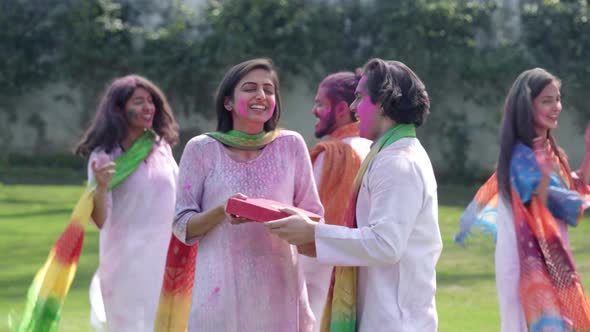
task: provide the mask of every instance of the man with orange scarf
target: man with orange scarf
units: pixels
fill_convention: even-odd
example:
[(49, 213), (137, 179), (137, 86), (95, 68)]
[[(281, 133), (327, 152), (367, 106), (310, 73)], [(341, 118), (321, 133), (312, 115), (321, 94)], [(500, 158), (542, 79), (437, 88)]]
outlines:
[[(355, 98), (355, 90), (360, 77), (351, 72), (339, 72), (330, 75), (323, 79), (318, 88), (314, 101), (312, 113), (317, 119), (314, 130), (317, 138), (328, 136), (328, 139), (316, 144), (310, 151), (314, 174), (321, 200), (325, 210), (325, 218), (329, 223), (342, 224), (346, 204), (350, 195), (354, 179), (362, 162), (369, 151), (372, 141), (359, 137), (359, 130), (356, 115), (352, 113), (349, 106)], [(314, 259), (304, 256), (300, 257), (304, 271), (311, 308), (316, 318), (316, 331), (319, 331), (319, 324), (327, 297), (332, 269), (331, 265), (321, 264)]]

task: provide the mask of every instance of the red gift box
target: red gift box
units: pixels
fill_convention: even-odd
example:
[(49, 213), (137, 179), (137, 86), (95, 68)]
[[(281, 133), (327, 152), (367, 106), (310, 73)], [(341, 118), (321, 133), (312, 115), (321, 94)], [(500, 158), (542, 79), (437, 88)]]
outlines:
[(270, 221), (290, 216), (288, 213), (280, 211), (281, 208), (290, 208), (301, 212), (312, 220), (317, 221), (321, 220), (321, 216), (311, 212), (298, 208), (292, 206), (288, 204), (266, 199), (254, 198), (241, 199), (235, 198), (230, 198), (227, 203), (226, 210), (227, 213), (255, 221), (262, 222)]

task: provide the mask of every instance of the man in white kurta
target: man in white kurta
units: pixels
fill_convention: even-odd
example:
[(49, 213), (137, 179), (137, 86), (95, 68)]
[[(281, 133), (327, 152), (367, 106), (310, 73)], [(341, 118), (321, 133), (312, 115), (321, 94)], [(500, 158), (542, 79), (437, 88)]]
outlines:
[[(355, 209), (357, 229), (335, 225), (314, 223), (300, 213), (286, 209), (293, 216), (266, 223), (267, 229), (289, 242), (301, 246), (315, 243), (315, 254), (319, 262), (339, 266), (358, 266), (356, 330), (360, 332), (436, 332), (438, 323), (435, 301), (436, 279), (435, 267), (442, 250), (442, 243), (438, 222), (436, 182), (429, 157), (417, 138), (413, 135), (399, 138), (372, 151), (367, 158), (368, 163), (359, 188)], [(400, 62), (372, 59), (365, 65), (362, 77), (356, 90), (356, 98), (351, 107), (360, 118), (360, 136), (375, 141), (378, 147), (386, 133), (391, 133), (398, 124), (420, 126), (429, 112), (429, 101), (424, 85), (413, 71)], [(313, 256), (313, 250), (305, 253)]]
[(435, 303), (436, 278), (435, 266), (443, 247), (438, 224), (436, 182), (429, 158), (417, 138), (403, 138), (381, 151), (372, 161), (362, 183), (356, 206), (357, 228), (353, 229), (335, 225), (317, 224), (315, 231), (315, 239), (317, 258), (321, 263), (343, 266), (359, 266), (357, 316), (358, 331), (374, 331), (433, 332), (437, 330), (437, 315)]

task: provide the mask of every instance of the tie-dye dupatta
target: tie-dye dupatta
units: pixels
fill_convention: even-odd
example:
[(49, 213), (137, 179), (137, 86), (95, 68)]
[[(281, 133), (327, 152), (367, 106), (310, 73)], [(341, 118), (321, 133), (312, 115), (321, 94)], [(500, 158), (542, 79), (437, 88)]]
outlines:
[[(168, 250), (164, 277), (154, 330), (158, 332), (179, 332), (187, 330), (191, 304), (198, 247), (198, 243), (191, 246), (185, 244), (172, 235)], [(204, 133), (206, 135), (212, 137), (224, 145), (243, 150), (260, 150), (275, 140), (280, 134), (279, 130), (265, 132), (255, 135), (250, 135), (235, 130), (231, 130), (225, 133), (217, 132)]]
[(559, 230), (558, 223), (566, 223), (572, 226), (576, 226), (582, 215), (583, 200), (579, 193), (569, 188), (583, 189), (586, 185), (571, 178), (568, 165), (564, 165), (550, 176), (547, 203), (543, 204), (534, 193), (541, 177), (541, 173), (535, 160), (534, 151), (522, 144), (515, 146), (511, 167), (512, 205), (515, 231), (517, 241), (520, 264), (519, 293), (528, 327), (530, 331), (590, 331), (590, 303), (585, 293), (571, 254)]
[[(541, 177), (540, 171), (534, 157), (534, 151), (522, 144), (515, 146), (511, 164), (511, 202), (520, 263), (519, 294), (529, 331), (546, 331), (544, 330), (571, 332), (590, 331), (590, 304), (584, 290), (572, 257), (560, 232), (558, 223), (565, 223), (574, 227), (579, 221), (583, 210), (588, 204), (588, 186), (579, 179), (570, 177), (569, 165), (563, 165), (550, 176), (547, 203), (543, 204), (534, 193)], [(476, 207), (471, 212), (468, 207), (461, 220), (462, 225), (470, 217), (483, 215), (483, 209), (497, 205), (497, 182), (494, 175), (476, 195)], [(477, 220), (470, 223), (477, 224)]]
[[(77, 265), (81, 252), (84, 236), (84, 226), (91, 216), (94, 206), (93, 200), (95, 187), (93, 184), (82, 194), (71, 215), (69, 224), (54, 244), (44, 265), (37, 273), (29, 289), (24, 313), (19, 323), (14, 322), (10, 328), (12, 332), (51, 332), (58, 331), (61, 310), (66, 296), (76, 273)], [(141, 137), (137, 139), (129, 150), (116, 159), (115, 173), (109, 187), (110, 191), (123, 182), (136, 170), (139, 165), (148, 155), (152, 149), (155, 139), (155, 133), (147, 130)]]
[[(333, 269), (328, 296), (321, 321), (320, 332), (352, 332), (356, 331), (357, 282), (358, 267), (345, 267), (337, 266)], [(415, 125), (411, 124), (398, 124), (385, 133), (372, 147), (369, 153), (361, 165), (353, 184), (353, 189), (349, 204), (344, 216), (345, 220), (344, 225), (351, 228), (357, 228), (356, 217), (356, 204), (363, 178), (373, 158), (383, 149), (404, 137), (416, 137)]]
[(465, 241), (469, 236), (474, 235), (474, 232), (479, 232), (492, 237), (496, 240), (496, 220), (498, 204), (498, 190), (496, 174), (495, 172), (480, 188), (477, 192), (474, 198), (467, 207), (460, 219), (460, 231), (455, 237), (455, 241), (461, 245), (465, 245)]

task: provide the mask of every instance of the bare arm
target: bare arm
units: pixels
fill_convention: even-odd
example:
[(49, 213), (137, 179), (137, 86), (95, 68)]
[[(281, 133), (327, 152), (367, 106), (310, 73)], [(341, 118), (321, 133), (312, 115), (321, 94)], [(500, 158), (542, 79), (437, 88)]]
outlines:
[(107, 211), (106, 205), (107, 189), (103, 189), (99, 190), (97, 187), (94, 194), (94, 207), (91, 215), (92, 219), (99, 229), (101, 229), (106, 219)]
[(112, 175), (114, 172), (115, 163), (109, 162), (103, 164), (97, 167), (97, 161), (93, 160), (91, 163), (91, 167), (96, 183), (96, 188), (94, 194), (94, 207), (91, 215), (92, 219), (100, 230), (106, 221), (107, 213), (107, 195), (108, 187), (112, 179)]
[(191, 216), (187, 224), (186, 231), (186, 238), (189, 239), (199, 236), (203, 235), (221, 223), (226, 217), (223, 204), (214, 208), (208, 210), (202, 213), (195, 214)]

